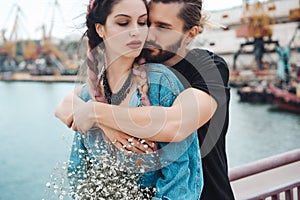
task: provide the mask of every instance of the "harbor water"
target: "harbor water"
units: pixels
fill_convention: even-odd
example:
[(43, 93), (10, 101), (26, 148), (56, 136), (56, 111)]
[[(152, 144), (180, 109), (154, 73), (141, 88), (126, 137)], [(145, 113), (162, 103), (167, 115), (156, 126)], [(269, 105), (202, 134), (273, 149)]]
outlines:
[[(72, 83), (36, 83), (30, 82), (0, 82), (0, 138), (1, 142), (0, 149), (0, 200), (25, 200), (48, 199), (46, 194), (47, 189), (46, 184), (50, 179), (50, 176), (57, 162), (63, 162), (67, 160), (72, 139), (72, 131), (65, 127), (59, 120), (54, 117), (54, 111), (56, 106), (62, 98), (76, 86)], [(259, 104), (241, 103), (234, 87), (231, 92), (230, 117), (230, 124), (227, 139), (227, 151), (229, 166), (230, 168), (253, 161), (280, 153), (295, 149), (300, 148), (300, 115), (284, 112), (279, 110), (268, 104)]]

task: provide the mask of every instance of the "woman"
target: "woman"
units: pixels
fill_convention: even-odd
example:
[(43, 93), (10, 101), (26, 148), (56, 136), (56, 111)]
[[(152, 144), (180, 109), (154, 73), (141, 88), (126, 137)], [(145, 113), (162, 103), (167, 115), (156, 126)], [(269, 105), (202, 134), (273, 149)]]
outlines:
[[(73, 190), (72, 197), (79, 199), (152, 199), (199, 199), (203, 184), (201, 163), (198, 140), (195, 132), (181, 142), (167, 143), (157, 143), (157, 152), (146, 155), (132, 155), (128, 153), (132, 147), (128, 146), (123, 148), (128, 150), (127, 153), (119, 151), (105, 137), (111, 133), (104, 126), (103, 129), (94, 128), (85, 133), (76, 132), (69, 163), (68, 174)], [(135, 61), (140, 54), (147, 35), (147, 8), (146, 1), (138, 0), (95, 0), (90, 2), (86, 19), (88, 43), (88, 75), (98, 77), (97, 82), (93, 83), (98, 89), (95, 94), (90, 94), (86, 85), (80, 90), (79, 95), (84, 101), (95, 100), (125, 106), (144, 106), (150, 105), (171, 106), (177, 95), (182, 91), (183, 87), (175, 75), (164, 66), (156, 64), (151, 64), (139, 66)], [(137, 142), (147, 146), (142, 140)]]

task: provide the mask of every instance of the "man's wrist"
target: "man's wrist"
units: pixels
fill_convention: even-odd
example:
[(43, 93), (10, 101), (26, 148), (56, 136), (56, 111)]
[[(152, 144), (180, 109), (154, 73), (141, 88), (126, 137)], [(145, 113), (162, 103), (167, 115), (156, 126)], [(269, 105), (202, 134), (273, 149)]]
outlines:
[(97, 119), (98, 115), (97, 113), (95, 101), (90, 101), (92, 102), (88, 102), (90, 103), (91, 111), (89, 114), (91, 115), (89, 117), (93, 124), (95, 126), (99, 127), (99, 120)]

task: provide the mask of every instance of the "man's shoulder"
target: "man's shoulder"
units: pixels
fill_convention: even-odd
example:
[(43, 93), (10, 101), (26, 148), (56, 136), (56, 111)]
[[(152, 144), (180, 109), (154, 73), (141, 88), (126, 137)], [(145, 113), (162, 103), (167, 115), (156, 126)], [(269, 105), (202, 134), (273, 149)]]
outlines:
[(199, 48), (194, 48), (190, 50), (186, 57), (187, 60), (194, 60), (198, 63), (202, 63), (205, 61), (209, 61), (207, 60), (213, 61), (213, 63), (219, 67), (224, 67), (228, 68), (228, 66), (224, 58), (217, 54), (208, 50)]

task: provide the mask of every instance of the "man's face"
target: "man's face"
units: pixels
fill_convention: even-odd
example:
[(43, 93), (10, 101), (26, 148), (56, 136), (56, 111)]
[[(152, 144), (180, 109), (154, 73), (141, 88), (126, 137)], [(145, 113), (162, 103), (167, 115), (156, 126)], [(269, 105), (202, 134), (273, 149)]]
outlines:
[(179, 48), (182, 48), (182, 43), (184, 36), (183, 27), (184, 23), (183, 20), (178, 17), (178, 14), (183, 4), (173, 3), (169, 3), (165, 4), (160, 2), (158, 3), (151, 2), (150, 7), (149, 18), (151, 23), (147, 40), (146, 44), (145, 57), (148, 62), (158, 62), (160, 63), (168, 60), (174, 56), (178, 52)]

